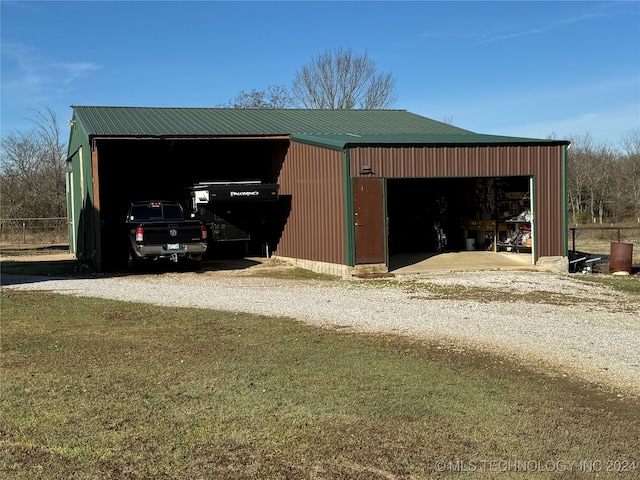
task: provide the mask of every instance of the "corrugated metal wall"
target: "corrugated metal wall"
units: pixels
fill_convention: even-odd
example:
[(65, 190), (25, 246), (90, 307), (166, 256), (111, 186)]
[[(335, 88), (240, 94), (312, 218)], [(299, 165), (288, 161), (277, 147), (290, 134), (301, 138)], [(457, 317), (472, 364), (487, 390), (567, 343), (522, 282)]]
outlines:
[(563, 228), (562, 173), (562, 162), (563, 146), (539, 146), (484, 146), (420, 147), (360, 147), (351, 149), (351, 176), (358, 176), (362, 165), (370, 165), (375, 176), (390, 178), (469, 177), (525, 176), (534, 176), (536, 191), (534, 195), (538, 247), (537, 256), (563, 256), (565, 251)]
[(345, 239), (344, 185), (342, 179), (342, 152), (291, 142), (288, 152), (278, 179), (281, 196), (291, 195), (291, 211), (276, 251), (281, 256), (341, 264), (346, 264)]

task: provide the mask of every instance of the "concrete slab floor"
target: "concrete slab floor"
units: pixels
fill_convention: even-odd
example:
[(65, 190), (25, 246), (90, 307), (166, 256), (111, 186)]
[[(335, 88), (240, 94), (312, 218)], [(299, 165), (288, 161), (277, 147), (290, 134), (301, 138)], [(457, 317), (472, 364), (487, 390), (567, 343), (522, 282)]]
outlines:
[(390, 260), (389, 271), (394, 274), (408, 274), (439, 271), (509, 270), (539, 270), (532, 262), (532, 255), (528, 253), (494, 252), (479, 251), (462, 251), (458, 252), (432, 253), (424, 252), (393, 255)]

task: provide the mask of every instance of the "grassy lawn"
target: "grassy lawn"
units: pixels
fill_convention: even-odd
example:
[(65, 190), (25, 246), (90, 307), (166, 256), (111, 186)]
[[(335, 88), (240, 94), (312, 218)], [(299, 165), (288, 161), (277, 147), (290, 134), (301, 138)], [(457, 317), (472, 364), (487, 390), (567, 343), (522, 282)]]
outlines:
[[(516, 472), (515, 461), (521, 469), (572, 470), (560, 476), (557, 471), (537, 472), (535, 478), (577, 478), (590, 466), (601, 470), (599, 478), (637, 478), (640, 467), (640, 405), (635, 401), (597, 390), (562, 377), (535, 373), (503, 359), (402, 337), (360, 334), (311, 327), (289, 319), (195, 309), (172, 308), (42, 293), (2, 291), (2, 384), (0, 410), (0, 478), (107, 479), (256, 479), (531, 478), (531, 473)], [(605, 471), (635, 468), (634, 472), (616, 473)]]
[(640, 275), (636, 275), (630, 276), (616, 276), (594, 275), (596, 276), (585, 275), (577, 278), (582, 281), (596, 283), (608, 286), (616, 290), (638, 296), (640, 296)]

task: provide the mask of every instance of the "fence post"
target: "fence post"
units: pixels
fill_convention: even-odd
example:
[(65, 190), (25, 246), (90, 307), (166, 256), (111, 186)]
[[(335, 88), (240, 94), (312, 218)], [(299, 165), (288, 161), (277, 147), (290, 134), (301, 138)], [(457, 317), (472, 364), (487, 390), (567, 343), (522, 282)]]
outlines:
[(23, 232), (23, 244), (27, 243), (26, 242), (26, 222), (22, 222)]

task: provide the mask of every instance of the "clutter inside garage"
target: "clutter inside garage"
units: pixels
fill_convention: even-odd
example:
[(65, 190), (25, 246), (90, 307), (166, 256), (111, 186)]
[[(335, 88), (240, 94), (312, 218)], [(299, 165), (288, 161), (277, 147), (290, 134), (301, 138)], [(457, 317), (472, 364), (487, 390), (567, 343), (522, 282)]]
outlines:
[(532, 213), (529, 187), (530, 177), (504, 177), (490, 178), (479, 178), (389, 179), (387, 184), (388, 196), (387, 210), (390, 254), (417, 252), (438, 252), (469, 250), (507, 251), (516, 253), (532, 251)]

